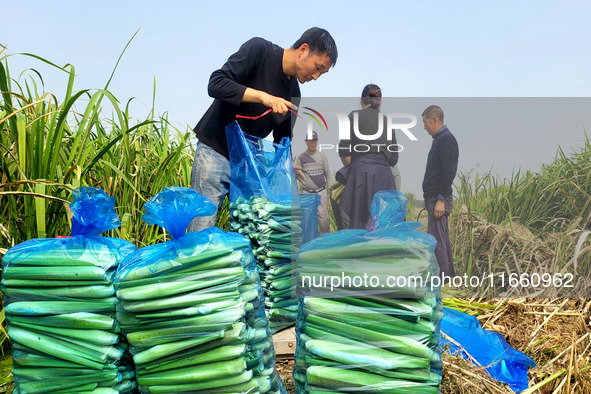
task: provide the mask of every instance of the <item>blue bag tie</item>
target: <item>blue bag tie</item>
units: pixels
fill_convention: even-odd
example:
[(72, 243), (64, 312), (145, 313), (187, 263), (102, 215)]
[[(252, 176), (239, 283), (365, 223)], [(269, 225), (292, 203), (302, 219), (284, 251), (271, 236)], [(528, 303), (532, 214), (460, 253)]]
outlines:
[(215, 213), (216, 207), (211, 201), (194, 190), (189, 188), (179, 187), (166, 187), (159, 193), (150, 199), (145, 205), (145, 213), (141, 218), (149, 225), (158, 225), (165, 228), (169, 233), (173, 239), (178, 239), (185, 235), (187, 227), (194, 218), (198, 216), (209, 216)]
[(89, 236), (97, 236), (102, 233), (120, 226), (121, 222), (114, 209), (115, 205), (115, 197), (106, 195), (108, 194), (102, 190), (91, 187), (78, 187), (72, 191), (74, 202), (68, 206), (73, 215), (72, 220), (72, 236), (80, 235)]

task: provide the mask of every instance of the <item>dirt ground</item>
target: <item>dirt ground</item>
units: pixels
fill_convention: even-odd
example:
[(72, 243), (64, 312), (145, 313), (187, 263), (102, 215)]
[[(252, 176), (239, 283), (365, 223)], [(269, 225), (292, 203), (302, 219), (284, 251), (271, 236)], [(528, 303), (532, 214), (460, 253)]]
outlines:
[(295, 393), (295, 389), (294, 380), (292, 374), (294, 364), (294, 360), (281, 359), (276, 361), (276, 368), (279, 374), (283, 381), (284, 386), (288, 393), (292, 394)]

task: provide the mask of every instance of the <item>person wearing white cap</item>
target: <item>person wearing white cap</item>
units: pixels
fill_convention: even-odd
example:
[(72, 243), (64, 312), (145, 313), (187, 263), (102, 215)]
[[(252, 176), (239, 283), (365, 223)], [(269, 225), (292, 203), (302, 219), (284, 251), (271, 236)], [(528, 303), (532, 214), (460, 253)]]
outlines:
[(326, 155), (317, 149), (318, 141), (318, 135), (316, 131), (312, 131), (312, 139), (308, 139), (306, 133), (306, 140), (307, 150), (301, 154), (297, 156), (295, 166), (301, 166), (305, 179), (301, 182), (303, 193), (318, 193), (321, 197), (321, 203), (318, 207), (318, 221), (320, 234), (329, 232), (329, 225), (328, 204), (327, 189), (329, 189), (333, 181)]

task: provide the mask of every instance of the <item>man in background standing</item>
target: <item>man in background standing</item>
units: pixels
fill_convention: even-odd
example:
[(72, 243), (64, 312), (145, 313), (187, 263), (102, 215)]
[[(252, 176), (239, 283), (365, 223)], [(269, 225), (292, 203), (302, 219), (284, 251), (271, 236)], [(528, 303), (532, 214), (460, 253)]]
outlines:
[(321, 195), (321, 203), (318, 209), (318, 221), (320, 234), (329, 232), (329, 225), (328, 204), (327, 191), (333, 182), (326, 154), (317, 150), (318, 140), (318, 132), (312, 131), (312, 139), (308, 139), (307, 133), (305, 141), (308, 149), (303, 153), (297, 156), (295, 166), (301, 166), (305, 177), (304, 181), (301, 182), (303, 189), (303, 193), (313, 193)]
[(424, 201), (423, 208), (427, 209), (428, 215), (428, 233), (434, 236), (437, 241), (435, 253), (440, 269), (440, 276), (444, 274), (449, 277), (454, 277), (453, 252), (449, 236), (448, 217), (453, 208), (453, 202), (452, 185), (457, 171), (459, 152), (457, 141), (443, 122), (444, 117), (442, 108), (431, 104), (422, 114), (424, 128), (433, 139), (430, 151), (429, 151), (424, 179), (422, 185)]

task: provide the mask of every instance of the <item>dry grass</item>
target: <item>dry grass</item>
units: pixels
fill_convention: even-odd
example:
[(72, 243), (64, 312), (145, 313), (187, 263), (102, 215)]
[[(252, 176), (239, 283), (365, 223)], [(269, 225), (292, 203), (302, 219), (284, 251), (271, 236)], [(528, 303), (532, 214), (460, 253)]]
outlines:
[[(478, 318), (484, 328), (502, 334), (510, 345), (529, 356), (538, 364), (528, 371), (530, 389), (540, 386), (531, 393), (591, 393), (591, 328), (590, 315), (591, 299), (523, 299), (498, 299), (485, 301), (478, 300), (499, 307), (493, 311), (484, 311)], [(484, 371), (447, 354), (444, 358), (444, 367), (442, 387), (442, 393), (511, 392), (498, 383), (492, 384)]]
[[(575, 393), (591, 393), (591, 324), (590, 319), (591, 299), (546, 299), (542, 300), (522, 299), (499, 299), (473, 301), (476, 306), (481, 304), (499, 307), (493, 310), (474, 307), (473, 313), (481, 314), (477, 317), (485, 329), (497, 332), (503, 335), (511, 346), (529, 356), (538, 364), (529, 370), (528, 375), (530, 389), (539, 384), (540, 386), (529, 393), (554, 393), (558, 394)], [(483, 368), (474, 365), (458, 357), (445, 353), (441, 392), (445, 394), (470, 393), (512, 393), (507, 384), (500, 383), (491, 378)], [(289, 393), (294, 393), (292, 373), (293, 362), (281, 359), (277, 364), (277, 368)]]
[[(483, 272), (525, 273), (562, 273), (571, 272), (575, 273), (574, 289), (568, 293), (569, 298), (560, 297), (560, 289), (550, 287), (543, 293), (544, 299), (530, 289), (514, 288), (511, 297), (484, 299), (471, 298), (468, 302), (477, 305), (481, 303), (492, 305), (495, 309), (474, 308), (483, 328), (502, 334), (510, 345), (532, 358), (538, 365), (528, 371), (529, 389), (523, 393), (591, 393), (591, 326), (590, 315), (591, 303), (590, 272), (587, 268), (591, 258), (591, 244), (587, 234), (576, 219), (563, 228), (536, 234), (513, 219), (501, 224), (491, 223), (465, 206), (459, 206), (453, 217), (451, 225), (458, 263), (456, 269), (460, 272), (471, 272), (478, 275)], [(448, 393), (467, 392), (502, 392), (500, 387), (493, 387), (478, 368), (459, 364), (446, 356), (442, 392)], [(472, 374), (460, 373), (458, 367), (467, 368)]]
[(441, 387), (441, 393), (451, 393), (455, 394), (462, 393), (514, 393), (507, 386), (498, 382), (493, 379), (481, 368), (473, 365), (460, 357), (456, 357), (446, 353), (443, 356), (444, 366)]
[[(505, 277), (505, 286), (492, 292), (490, 288), (484, 288), (481, 296), (499, 296), (503, 290), (508, 297), (558, 297), (585, 298), (591, 296), (591, 271), (589, 267), (591, 260), (591, 242), (590, 233), (581, 229), (576, 221), (561, 231), (553, 231), (540, 234), (535, 234), (528, 228), (516, 222), (509, 222), (502, 224), (491, 223), (473, 212), (469, 212), (463, 204), (452, 217), (450, 226), (452, 242), (455, 246), (456, 272), (479, 276), (493, 273), (497, 276), (503, 273)], [(507, 279), (510, 274), (519, 275), (526, 274), (530, 276), (535, 273), (540, 274), (561, 275), (561, 279), (573, 274), (572, 288), (551, 285), (547, 287), (541, 286), (534, 288), (530, 286), (519, 286), (508, 288)]]

